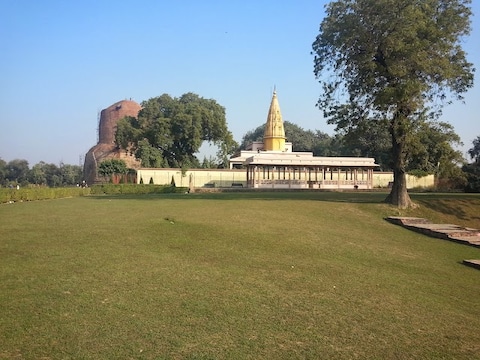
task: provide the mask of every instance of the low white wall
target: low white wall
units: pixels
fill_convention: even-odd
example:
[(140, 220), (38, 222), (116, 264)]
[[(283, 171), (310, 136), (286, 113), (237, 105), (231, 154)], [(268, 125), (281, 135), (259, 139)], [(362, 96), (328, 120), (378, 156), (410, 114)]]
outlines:
[[(407, 189), (418, 188), (428, 188), (434, 186), (434, 175), (429, 175), (419, 178), (407, 174), (406, 178), (407, 182)], [(393, 183), (394, 177), (393, 172), (373, 172), (373, 184), (374, 188), (389, 188), (389, 183)]]
[(172, 176), (177, 187), (190, 187), (190, 181), (192, 181), (193, 187), (232, 187), (232, 183), (236, 185), (241, 184), (246, 188), (246, 170), (212, 169), (195, 169), (187, 170), (183, 175), (180, 169), (164, 168), (166, 169), (149, 169), (144, 168), (137, 170), (137, 183), (141, 183), (143, 179), (144, 184), (150, 183), (150, 179), (153, 179), (153, 183), (159, 185), (171, 184)]
[[(172, 176), (177, 187), (190, 187), (190, 178), (194, 187), (232, 187), (232, 184), (246, 186), (246, 170), (210, 169), (195, 169), (187, 170), (183, 175), (180, 169), (166, 168), (142, 168), (137, 171), (137, 183), (149, 184), (151, 179), (153, 179), (153, 183), (159, 185), (171, 184)], [(429, 175), (419, 178), (407, 174), (407, 188), (426, 188), (434, 186), (434, 175)], [(389, 183), (393, 182), (393, 172), (373, 172), (373, 188), (388, 188)], [(331, 187), (324, 186), (324, 188), (337, 188), (336, 184)], [(336, 180), (336, 174), (334, 174), (334, 180)]]

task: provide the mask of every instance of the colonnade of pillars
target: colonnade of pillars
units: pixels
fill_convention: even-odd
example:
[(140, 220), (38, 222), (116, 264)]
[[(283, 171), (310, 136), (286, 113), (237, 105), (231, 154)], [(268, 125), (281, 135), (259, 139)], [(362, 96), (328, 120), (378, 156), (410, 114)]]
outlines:
[(248, 187), (297, 188), (360, 188), (371, 189), (373, 186), (373, 168), (349, 168), (317, 166), (307, 167), (275, 166), (249, 165), (247, 168), (247, 181)]

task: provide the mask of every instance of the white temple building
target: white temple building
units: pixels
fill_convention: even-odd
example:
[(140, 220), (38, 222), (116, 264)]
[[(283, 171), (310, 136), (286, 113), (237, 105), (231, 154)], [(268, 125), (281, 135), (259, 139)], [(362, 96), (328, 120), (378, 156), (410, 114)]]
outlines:
[(373, 170), (378, 166), (373, 158), (351, 157), (315, 157), (312, 152), (292, 152), (292, 143), (286, 142), (283, 121), (276, 93), (274, 90), (268, 113), (263, 142), (254, 142), (248, 146), (246, 150), (242, 150), (239, 156), (230, 159), (230, 170), (241, 165), (246, 169), (246, 184), (248, 188), (295, 189), (313, 188), (322, 189), (370, 189), (374, 188), (373, 177)]

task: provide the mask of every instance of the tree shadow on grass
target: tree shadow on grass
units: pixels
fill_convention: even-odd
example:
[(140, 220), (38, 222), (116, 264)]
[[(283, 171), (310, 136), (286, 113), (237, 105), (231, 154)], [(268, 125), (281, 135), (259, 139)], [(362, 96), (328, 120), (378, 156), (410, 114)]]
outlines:
[(480, 196), (460, 194), (456, 196), (453, 196), (446, 194), (440, 198), (441, 195), (435, 195), (428, 197), (416, 197), (415, 201), (421, 205), (434, 211), (447, 215), (451, 215), (463, 220), (472, 221), (477, 221), (480, 225), (480, 214), (478, 210), (480, 207)]

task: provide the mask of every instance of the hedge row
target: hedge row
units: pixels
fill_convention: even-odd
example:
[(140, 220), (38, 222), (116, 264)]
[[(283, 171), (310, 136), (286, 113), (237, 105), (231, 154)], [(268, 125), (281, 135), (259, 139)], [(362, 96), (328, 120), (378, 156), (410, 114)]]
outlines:
[(107, 183), (109, 184), (95, 185), (90, 188), (92, 195), (99, 194), (105, 194), (109, 195), (114, 194), (151, 194), (174, 193), (184, 193), (188, 191), (188, 187), (177, 187), (169, 185), (136, 184), (118, 184), (118, 185)]
[(60, 188), (36, 187), (34, 188), (6, 189), (0, 189), (0, 203), (16, 202), (21, 201), (28, 201), (52, 199), (71, 197), (76, 197), (89, 195), (92, 189), (88, 188), (70, 187)]
[(89, 188), (70, 187), (68, 188), (53, 188), (43, 187), (12, 189), (0, 188), (0, 203), (41, 200), (85, 196), (91, 195), (134, 194), (152, 194), (175, 193), (185, 193), (189, 189), (185, 187), (178, 187), (167, 185), (117, 184), (105, 184), (101, 185), (95, 185)]

